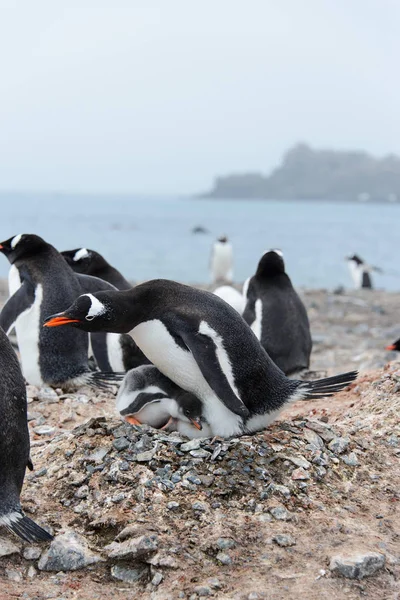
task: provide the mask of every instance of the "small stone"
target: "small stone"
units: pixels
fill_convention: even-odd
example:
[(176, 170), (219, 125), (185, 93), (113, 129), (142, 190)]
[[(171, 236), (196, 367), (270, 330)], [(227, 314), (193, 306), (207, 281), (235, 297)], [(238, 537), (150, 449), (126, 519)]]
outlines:
[(50, 403), (55, 403), (59, 402), (59, 398), (55, 390), (49, 387), (45, 387), (40, 389), (37, 393), (36, 398), (40, 401), (44, 401)]
[(370, 552), (365, 554), (358, 553), (345, 556), (340, 555), (332, 557), (330, 564), (330, 570), (347, 578), (354, 579), (362, 579), (365, 577), (373, 575), (375, 572), (384, 567), (385, 563), (385, 555), (374, 552)]
[(324, 442), (322, 438), (315, 431), (311, 429), (305, 428), (303, 434), (307, 441), (312, 445), (319, 449), (323, 449), (324, 447)]
[(218, 578), (211, 578), (207, 580), (208, 583), (212, 589), (216, 589), (218, 590), (222, 588), (222, 585)]
[(84, 486), (79, 487), (77, 491), (75, 492), (74, 496), (79, 499), (86, 499), (89, 493), (89, 489), (87, 485), (82, 485)]
[(252, 592), (248, 595), (247, 600), (258, 600), (260, 598), (257, 592)]
[(200, 440), (198, 439), (193, 439), (180, 445), (180, 450), (184, 452), (189, 452), (193, 450), (196, 450), (200, 448)]
[(12, 541), (6, 538), (0, 537), (0, 557), (8, 556), (13, 554), (20, 553), (20, 548)]
[(229, 538), (219, 538), (217, 541), (217, 546), (220, 550), (224, 550), (232, 548), (236, 546), (236, 545), (235, 541)]
[(5, 573), (7, 577), (10, 581), (19, 582), (21, 582), (23, 578), (21, 572), (14, 569), (5, 569)]
[(31, 546), (26, 547), (23, 552), (23, 558), (27, 560), (38, 560), (42, 552), (42, 550), (39, 546), (35, 546), (31, 545)]
[(272, 540), (280, 546), (283, 547), (288, 547), (296, 545), (296, 539), (292, 536), (289, 534), (278, 534), (273, 537)]
[(135, 559), (139, 558), (141, 559), (148, 557), (156, 552), (158, 547), (157, 538), (156, 536), (139, 536), (139, 537), (127, 540), (120, 543), (114, 542), (104, 548), (108, 553), (108, 557), (114, 559)]
[(192, 504), (192, 508), (194, 511), (205, 512), (206, 510), (206, 509), (205, 505), (198, 501), (197, 501)]
[(156, 572), (154, 575), (152, 581), (151, 579), (151, 584), (155, 586), (159, 586), (163, 579), (163, 576), (161, 572)]
[(350, 441), (349, 438), (345, 437), (335, 437), (329, 444), (328, 446), (331, 451), (336, 454), (341, 454), (346, 450), (348, 446)]
[(30, 565), (27, 572), (27, 577), (31, 579), (35, 577), (37, 574), (37, 572), (34, 566), (32, 565)]
[(134, 583), (139, 581), (145, 578), (148, 574), (148, 567), (144, 566), (137, 568), (131, 568), (114, 565), (111, 569), (111, 576), (115, 579), (128, 583)]
[(125, 437), (120, 437), (115, 439), (112, 443), (113, 446), (118, 452), (127, 449), (130, 445), (130, 444), (129, 440)]
[(298, 468), (293, 471), (291, 476), (293, 480), (305, 480), (310, 479), (310, 476), (308, 472), (301, 468)]
[(109, 451), (109, 449), (108, 448), (100, 447), (102, 448), (95, 449), (92, 454), (89, 455), (86, 460), (90, 462), (101, 463)]
[(294, 457), (296, 456), (285, 456), (286, 459), (290, 461), (297, 466), (305, 469), (309, 469), (311, 465), (311, 463), (302, 456)]
[(156, 451), (155, 449), (147, 451), (140, 453), (138, 453), (135, 457), (135, 459), (139, 462), (148, 462), (152, 460)]
[(291, 516), (289, 512), (285, 507), (281, 506), (277, 506), (270, 509), (270, 512), (275, 519), (280, 520), (286, 521), (291, 519)]
[(219, 552), (216, 557), (218, 561), (224, 565), (230, 565), (232, 564), (232, 560), (231, 558), (228, 554), (221, 552)]
[(212, 455), (211, 454), (211, 453), (201, 448), (197, 450), (192, 450), (188, 453), (192, 456), (196, 458), (206, 458)]
[(74, 571), (99, 562), (102, 560), (101, 556), (88, 548), (85, 538), (73, 532), (67, 532), (67, 533), (56, 536), (51, 543), (49, 549), (44, 552), (41, 557), (38, 564), (39, 569), (43, 571)]
[(178, 510), (180, 508), (180, 504), (178, 502), (172, 501), (167, 503), (167, 509), (173, 511)]
[(356, 466), (359, 464), (357, 455), (353, 452), (352, 452), (347, 455), (343, 455), (342, 458), (343, 462), (349, 466)]
[(212, 593), (212, 591), (210, 587), (208, 586), (203, 586), (205, 585), (201, 586), (197, 586), (194, 588), (194, 592), (196, 593), (198, 597), (206, 597), (211, 595)]
[(40, 425), (42, 426), (34, 427), (33, 430), (37, 435), (49, 436), (52, 435), (56, 432), (56, 428), (46, 425)]

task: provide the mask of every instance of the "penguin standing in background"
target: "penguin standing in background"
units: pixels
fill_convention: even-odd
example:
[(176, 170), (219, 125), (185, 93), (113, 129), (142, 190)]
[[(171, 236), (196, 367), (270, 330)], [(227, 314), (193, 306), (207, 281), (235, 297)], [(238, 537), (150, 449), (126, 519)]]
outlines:
[(25, 383), (21, 371), (18, 360), (4, 331), (0, 327), (0, 475), (0, 526), (4, 526), (22, 539), (28, 542), (51, 540), (52, 536), (23, 513), (20, 502), (20, 495), (27, 465), (32, 470), (32, 464), (30, 460), (30, 445), (27, 418), (27, 404)]
[(206, 437), (210, 434), (208, 426), (202, 418), (202, 406), (200, 400), (189, 392), (185, 391), (164, 375), (153, 365), (145, 365), (129, 371), (122, 382), (116, 400), (116, 407), (124, 419), (134, 425), (148, 424), (156, 428), (167, 428), (171, 430), (177, 430), (184, 434), (187, 429), (192, 434), (188, 437)]
[(123, 276), (118, 270), (113, 267), (96, 251), (84, 248), (78, 248), (78, 249), (60, 252), (74, 272), (94, 276), (110, 283), (117, 289), (122, 290), (126, 290), (133, 287)]
[[(49, 310), (60, 309), (68, 305), (83, 292), (116, 288), (101, 280), (88, 276), (75, 274), (55, 248), (38, 236), (30, 234), (20, 234), (9, 239), (0, 244), (0, 250), (8, 259), (12, 266), (9, 275), (10, 297), (0, 313), (0, 325), (8, 334), (15, 325), (23, 373), (29, 384), (40, 386), (44, 384), (58, 386), (70, 385), (75, 386), (87, 384), (103, 387), (109, 382), (114, 382), (120, 378), (117, 374), (91, 371), (88, 364), (88, 335), (81, 331), (60, 333), (45, 330), (42, 326), (45, 317)], [(100, 365), (107, 352), (104, 333), (92, 335), (92, 345), (96, 360)]]
[(221, 298), (236, 310), (241, 316), (245, 307), (246, 302), (244, 296), (237, 290), (231, 286), (225, 285), (219, 287), (213, 291), (214, 294)]
[(231, 244), (226, 236), (221, 236), (213, 245), (210, 263), (211, 278), (213, 283), (217, 284), (230, 283), (233, 279), (233, 250)]
[(46, 318), (45, 327), (69, 326), (87, 331), (131, 332), (135, 341), (150, 361), (167, 377), (180, 387), (197, 397), (202, 405), (202, 417), (209, 426), (213, 435), (229, 437), (263, 429), (276, 418), (285, 405), (296, 400), (313, 399), (332, 395), (345, 387), (357, 377), (357, 371), (315, 381), (289, 380), (268, 355), (251, 329), (234, 309), (214, 294), (172, 281), (159, 279), (140, 284), (131, 290), (116, 292), (100, 292), (82, 295), (66, 310)]
[(282, 252), (278, 250), (271, 250), (263, 255), (259, 262), (255, 275), (245, 282), (243, 292), (246, 302), (243, 318), (250, 326), (266, 351), (278, 367), (288, 376), (298, 373), (309, 368), (310, 358), (312, 347), (312, 341), (307, 313), (303, 303), (293, 287), (290, 279), (286, 273)]
[(369, 265), (362, 260), (358, 255), (354, 254), (354, 255), (346, 257), (348, 265), (353, 281), (355, 289), (373, 289), (371, 274), (372, 269), (373, 270), (379, 273), (383, 273), (381, 269), (377, 267)]

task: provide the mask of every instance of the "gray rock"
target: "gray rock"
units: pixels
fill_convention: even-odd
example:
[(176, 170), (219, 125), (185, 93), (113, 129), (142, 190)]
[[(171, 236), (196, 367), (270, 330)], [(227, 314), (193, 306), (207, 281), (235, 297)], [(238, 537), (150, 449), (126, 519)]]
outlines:
[(357, 553), (345, 556), (338, 555), (333, 557), (330, 562), (330, 570), (344, 577), (352, 579), (361, 579), (373, 575), (375, 572), (384, 567), (385, 563), (385, 555), (374, 552), (369, 552), (365, 554)]
[(281, 547), (288, 547), (296, 545), (296, 539), (292, 536), (289, 534), (277, 534), (271, 539)]
[(219, 562), (224, 565), (230, 565), (232, 564), (232, 560), (230, 556), (228, 554), (221, 552), (219, 552), (216, 557)]
[(297, 466), (305, 469), (309, 469), (311, 465), (311, 463), (306, 459), (302, 456), (297, 457), (289, 455), (285, 455), (285, 458), (290, 461)]
[(258, 600), (260, 597), (258, 593), (256, 592), (252, 592), (248, 595), (247, 600)]
[(286, 521), (291, 519), (291, 516), (289, 512), (284, 506), (278, 506), (270, 509), (270, 512), (275, 519), (280, 520)]
[(188, 453), (192, 456), (196, 458), (206, 458), (212, 455), (211, 454), (211, 453), (201, 448), (196, 450), (192, 450)]
[(296, 468), (292, 473), (292, 479), (295, 480), (305, 480), (310, 479), (310, 474), (302, 468)]
[(305, 428), (304, 431), (304, 436), (309, 443), (319, 449), (323, 449), (324, 447), (324, 442), (322, 438), (312, 429)]
[(52, 435), (56, 432), (56, 428), (46, 425), (42, 425), (40, 426), (32, 428), (34, 432), (38, 435)]
[(13, 554), (20, 553), (20, 548), (12, 541), (4, 537), (0, 537), (0, 557), (8, 556)]
[(161, 572), (156, 572), (153, 577), (151, 581), (151, 584), (155, 586), (159, 586), (163, 579), (163, 576)]
[(137, 568), (131, 568), (114, 565), (111, 569), (111, 575), (114, 579), (128, 583), (135, 583), (143, 579), (148, 576), (148, 569), (145, 565)]
[(14, 569), (5, 569), (5, 573), (7, 577), (10, 581), (17, 582), (21, 582), (23, 578), (23, 577), (21, 572)]
[(307, 428), (312, 430), (319, 434), (319, 435), (325, 442), (329, 442), (334, 439), (335, 435), (327, 424), (320, 421), (309, 421), (305, 424)]
[(59, 402), (59, 398), (55, 390), (49, 387), (46, 387), (42, 388), (38, 391), (36, 396), (39, 401), (44, 401), (50, 403), (55, 403)]
[(337, 454), (341, 454), (346, 450), (348, 446), (350, 441), (349, 438), (345, 437), (335, 437), (329, 444), (329, 448), (333, 453)]
[(167, 509), (170, 510), (174, 511), (179, 509), (180, 508), (180, 504), (178, 502), (172, 501), (168, 503), (167, 504)]
[(180, 445), (180, 450), (184, 452), (189, 452), (193, 450), (196, 450), (200, 448), (200, 440), (198, 439), (193, 439), (188, 442), (186, 442)]
[(194, 590), (198, 597), (206, 597), (211, 595), (212, 593), (212, 591), (210, 587), (208, 586), (201, 585), (195, 587)]
[(75, 492), (74, 496), (79, 499), (86, 499), (89, 493), (89, 489), (87, 485), (82, 485), (84, 486), (79, 487), (77, 491)]
[(120, 543), (114, 542), (104, 548), (107, 552), (110, 559), (143, 559), (150, 556), (156, 552), (158, 548), (157, 537), (155, 536), (143, 536), (145, 535), (130, 539)]
[(224, 550), (232, 548), (236, 546), (236, 545), (235, 541), (229, 538), (219, 538), (217, 541), (217, 546), (220, 550)]
[(206, 510), (206, 509), (205, 505), (198, 501), (197, 501), (192, 504), (192, 509), (195, 511), (201, 512), (205, 512)]
[(147, 462), (151, 461), (155, 454), (156, 450), (157, 449), (153, 449), (153, 450), (146, 451), (141, 453), (138, 453), (135, 457), (135, 459), (139, 462)]
[(27, 577), (30, 579), (34, 578), (37, 574), (37, 572), (34, 566), (32, 565), (30, 565), (27, 572)]
[(218, 590), (222, 588), (223, 587), (221, 583), (218, 578), (211, 578), (207, 580), (208, 583), (212, 589), (216, 589)]
[(38, 546), (31, 545), (31, 546), (26, 547), (23, 552), (23, 558), (27, 560), (38, 560), (42, 552), (42, 548)]
[(101, 463), (109, 451), (109, 449), (107, 448), (102, 447), (94, 450), (93, 453), (88, 456), (86, 460), (89, 462)]
[(356, 466), (359, 464), (357, 455), (353, 452), (352, 452), (347, 455), (343, 455), (342, 458), (343, 462), (349, 466)]
[(127, 438), (122, 436), (115, 439), (112, 443), (113, 447), (118, 451), (122, 451), (126, 449), (130, 446), (130, 442)]
[(74, 571), (99, 562), (103, 560), (99, 554), (95, 553), (88, 548), (85, 538), (73, 532), (58, 535), (54, 538), (48, 550), (43, 553), (38, 564), (38, 568), (43, 571)]

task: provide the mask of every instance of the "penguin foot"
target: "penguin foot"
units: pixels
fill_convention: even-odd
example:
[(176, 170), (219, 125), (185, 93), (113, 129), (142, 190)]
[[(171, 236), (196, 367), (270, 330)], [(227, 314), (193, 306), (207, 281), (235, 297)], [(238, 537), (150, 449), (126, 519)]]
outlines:
[(143, 424), (134, 417), (132, 416), (126, 416), (125, 419), (127, 422), (133, 425), (140, 426)]
[(177, 420), (170, 416), (170, 417), (166, 424), (159, 429), (164, 430), (168, 430), (171, 425), (175, 425), (175, 424)]

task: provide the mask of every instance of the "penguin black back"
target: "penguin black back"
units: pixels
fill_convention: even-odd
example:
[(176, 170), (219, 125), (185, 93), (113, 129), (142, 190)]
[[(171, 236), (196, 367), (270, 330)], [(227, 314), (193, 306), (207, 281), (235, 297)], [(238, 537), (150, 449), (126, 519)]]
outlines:
[(275, 250), (271, 250), (263, 255), (258, 265), (256, 273), (249, 281), (244, 292), (246, 303), (243, 317), (256, 334), (262, 345), (275, 363), (288, 375), (309, 367), (312, 343), (308, 318), (306, 310), (300, 298), (294, 289), (290, 279), (286, 273), (282, 252)]
[(101, 254), (93, 250), (85, 248), (78, 248), (73, 250), (63, 251), (61, 254), (72, 269), (76, 272), (81, 274), (85, 274), (97, 277), (110, 283), (120, 290), (126, 290), (132, 288), (132, 285), (125, 279), (121, 273), (107, 262)]
[(52, 539), (51, 535), (37, 525), (30, 519), (24, 516), (20, 504), (20, 494), (23, 483), (26, 468), (29, 463), (29, 451), (30, 447), (27, 420), (26, 388), (17, 358), (4, 331), (0, 327), (0, 481), (0, 523), (28, 542)]

